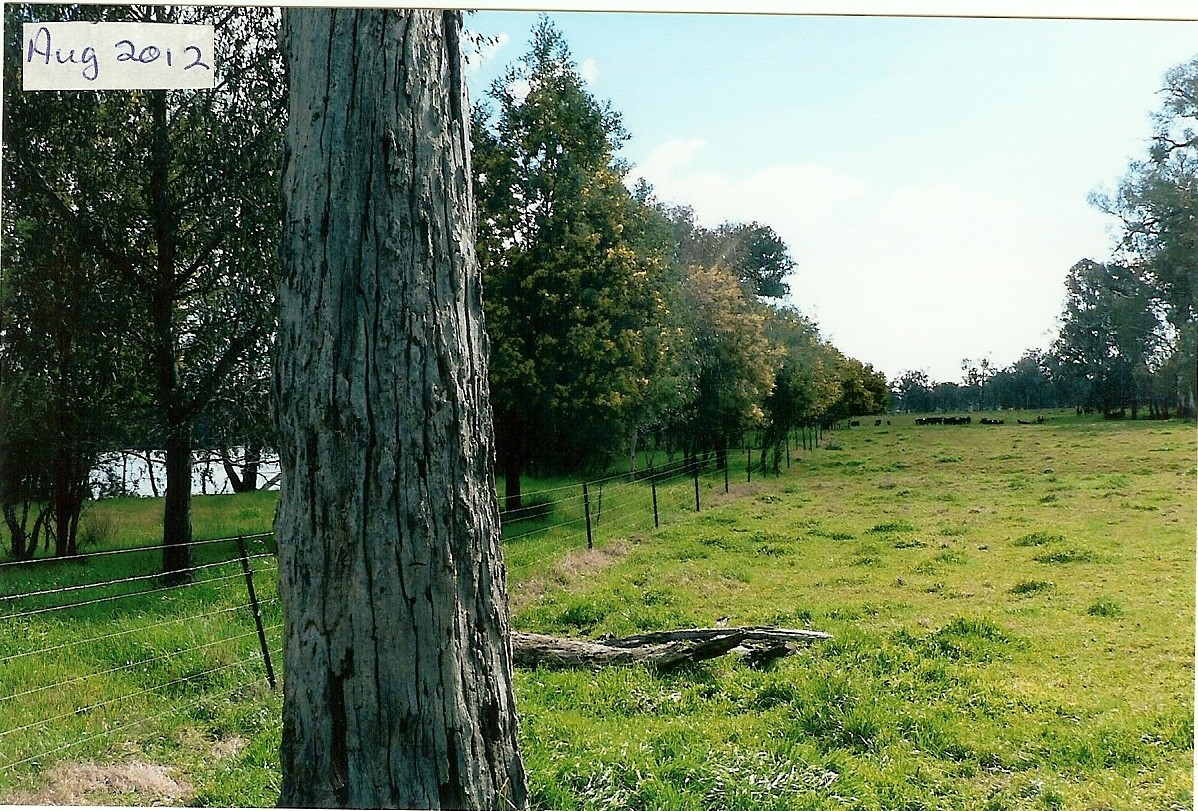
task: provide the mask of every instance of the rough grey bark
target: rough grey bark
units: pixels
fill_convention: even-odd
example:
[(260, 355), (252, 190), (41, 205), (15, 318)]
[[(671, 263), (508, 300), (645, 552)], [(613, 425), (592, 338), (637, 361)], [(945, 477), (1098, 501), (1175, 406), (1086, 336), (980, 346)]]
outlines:
[(273, 389), (283, 475), (277, 522), (281, 588), (285, 614), (285, 689), (281, 806), (524, 808), (527, 790), (517, 740), (505, 583), (493, 473), (493, 439), (468, 153), (468, 113), (460, 71), (457, 12), (291, 8), (285, 11), (281, 39), (288, 68), (289, 110), (284, 177), (284, 265)]

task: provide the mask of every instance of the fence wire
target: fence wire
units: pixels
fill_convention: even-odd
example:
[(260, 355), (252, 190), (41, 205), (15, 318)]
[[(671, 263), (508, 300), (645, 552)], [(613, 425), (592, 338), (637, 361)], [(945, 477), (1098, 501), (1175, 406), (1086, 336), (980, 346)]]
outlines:
[[(258, 645), (254, 605), (248, 602), (240, 554), (196, 564), (173, 575), (185, 582), (163, 579), (162, 572), (143, 572), (51, 586), (28, 586), (25, 591), (0, 595), (0, 637), (7, 649), (0, 659), (0, 772), (31, 765), (43, 766), (46, 759), (136, 729), (165, 727), (167, 719), (209, 700), (222, 700), (253, 684), (265, 685), (264, 656), (280, 657), (280, 602), (271, 585), (277, 581), (278, 560), (270, 548), (271, 532), (242, 536), (258, 548), (244, 556), (265, 595), (255, 608), (269, 620), (262, 631), (269, 637), (264, 648)], [(563, 485), (522, 493), (529, 506), (501, 514), (505, 553), (527, 575), (561, 561), (565, 554), (619, 540), (696, 511), (694, 483), (703, 491), (717, 490), (727, 474), (708, 458), (682, 458), (631, 473), (614, 474), (582, 484)], [(83, 563), (164, 551), (167, 547), (155, 545), (86, 553), (75, 559)], [(57, 557), (0, 563), (0, 578), (31, 576)], [(69, 609), (84, 610), (108, 603), (120, 608), (121, 601), (131, 601), (128, 613), (75, 617), (65, 614)], [(172, 665), (198, 656), (214, 665), (182, 674), (170, 673)], [(192, 549), (237, 543), (237, 537), (192, 541)], [(129, 678), (134, 681), (111, 695), (99, 694), (88, 686), (118, 684)], [(60, 741), (64, 730), (83, 723), (69, 741)], [(125, 652), (142, 644), (149, 649), (124, 659)], [(132, 627), (113, 627), (113, 622), (136, 622)], [(155, 595), (165, 597), (160, 603), (143, 599)]]
[[(160, 580), (148, 589), (146, 584), (164, 576), (159, 572), (95, 578), (90, 582), (35, 588), (0, 596), (0, 723), (0, 773), (26, 766), (42, 767), (46, 758), (148, 725), (222, 694), (230, 695), (253, 684), (266, 684), (265, 661), (273, 646), (261, 647), (255, 614), (269, 618), (263, 631), (277, 644), (281, 626), (278, 597), (273, 590), (278, 564), (271, 552), (254, 552), (190, 566), (169, 576), (186, 581)], [(163, 547), (144, 547), (83, 555), (76, 561), (85, 567), (92, 559), (156, 551)], [(243, 559), (264, 592), (262, 600), (249, 601)], [(118, 615), (104, 610), (66, 618), (61, 614), (69, 609), (82, 610), (108, 603), (125, 612)], [(236, 542), (237, 537), (195, 542), (194, 547)], [(91, 597), (94, 592), (115, 589), (119, 592)], [(251, 541), (264, 541), (269, 535), (248, 536)], [(13, 576), (15, 566), (0, 574)], [(71, 576), (87, 573), (73, 568)], [(147, 596), (163, 597), (146, 603)]]

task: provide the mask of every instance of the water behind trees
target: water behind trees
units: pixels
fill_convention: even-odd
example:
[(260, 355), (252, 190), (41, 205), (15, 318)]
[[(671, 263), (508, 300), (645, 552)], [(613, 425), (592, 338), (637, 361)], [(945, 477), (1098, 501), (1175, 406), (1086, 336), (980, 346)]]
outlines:
[[(92, 499), (134, 496), (139, 497), (158, 497), (164, 493), (166, 484), (165, 452), (161, 450), (121, 450), (102, 455), (91, 473), (89, 481)], [(193, 453), (192, 480), (192, 495), (225, 494), (234, 492), (233, 484), (226, 472), (219, 450), (201, 450)], [(257, 469), (256, 489), (278, 489), (279, 465), (277, 456), (264, 453)], [(242, 478), (245, 474), (245, 450), (237, 447), (229, 455), (235, 475)]]

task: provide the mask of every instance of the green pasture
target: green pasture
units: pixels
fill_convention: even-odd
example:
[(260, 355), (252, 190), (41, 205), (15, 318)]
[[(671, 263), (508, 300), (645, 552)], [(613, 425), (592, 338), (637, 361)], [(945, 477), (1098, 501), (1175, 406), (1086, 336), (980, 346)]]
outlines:
[[(1107, 422), (1054, 412), (1044, 425), (1017, 425), (1035, 414), (1002, 414), (1003, 426), (914, 426), (911, 416), (826, 434), (821, 450), (793, 450), (790, 469), (746, 483), (743, 455), (733, 454), (728, 495), (720, 472), (700, 479), (701, 513), (694, 513), (694, 481), (681, 476), (659, 488), (660, 529), (654, 530), (649, 484), (616, 478), (590, 488), (594, 549), (588, 551), (580, 486), (567, 480), (525, 482), (536, 510), (504, 528), (514, 623), (521, 630), (588, 636), (728, 622), (816, 628), (835, 637), (757, 671), (728, 656), (666, 676), (639, 667), (586, 671), (519, 671), (517, 685), (525, 759), (537, 808), (1038, 809), (1193, 808), (1196, 431), (1192, 422)], [(206, 568), (215, 582), (0, 622), (0, 763), (32, 759), (0, 771), (0, 800), (40, 800), (72, 763), (164, 765), (183, 787), (175, 799), (117, 783), (84, 792), (77, 801), (262, 806), (276, 802), (279, 693), (267, 689), (238, 566)], [(196, 537), (220, 537), (269, 527), (273, 495), (197, 497)], [(107, 524), (107, 546), (155, 543), (153, 500), (93, 504), (87, 517)], [(111, 557), (48, 567), (43, 575), (0, 570), (0, 595), (119, 569)], [(255, 559), (272, 645), (279, 644), (272, 558)]]

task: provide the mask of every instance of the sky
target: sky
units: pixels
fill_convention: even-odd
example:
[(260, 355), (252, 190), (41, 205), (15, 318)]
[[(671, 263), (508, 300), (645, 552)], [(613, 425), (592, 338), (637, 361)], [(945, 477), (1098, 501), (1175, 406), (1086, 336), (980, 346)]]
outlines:
[[(785, 240), (797, 265), (788, 302), (816, 320), (825, 339), (894, 379), (907, 370), (924, 370), (936, 381), (960, 381), (964, 358), (1008, 367), (1030, 348), (1046, 348), (1055, 336), (1069, 268), (1080, 259), (1108, 260), (1114, 253), (1119, 223), (1090, 204), (1092, 193), (1114, 192), (1132, 161), (1145, 158), (1166, 71), (1198, 55), (1198, 21), (963, 19), (899, 17), (553, 12), (548, 15), (564, 35), (591, 93), (620, 112), (630, 137), (619, 156), (632, 165), (627, 181), (646, 178), (662, 202), (692, 206), (703, 225), (755, 221), (770, 225)], [(484, 11), (467, 16), (467, 28), (494, 38), (494, 45), (470, 66), (470, 98), (479, 100), (495, 77), (526, 52), (536, 13)]]

